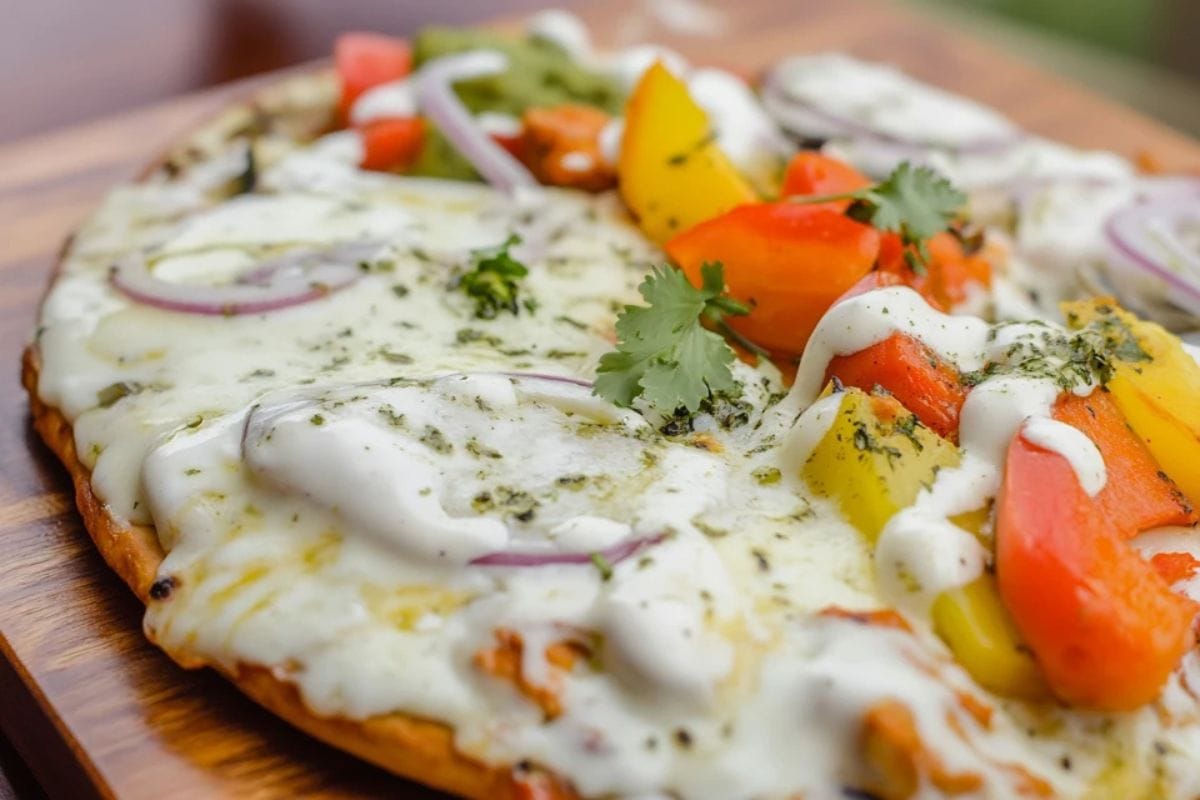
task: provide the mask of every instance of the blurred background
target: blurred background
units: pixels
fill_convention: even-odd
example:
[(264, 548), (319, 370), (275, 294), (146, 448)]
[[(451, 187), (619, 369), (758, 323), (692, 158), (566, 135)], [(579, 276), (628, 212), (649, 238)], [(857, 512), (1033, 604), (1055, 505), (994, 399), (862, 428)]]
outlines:
[[(546, 4), (536, 0), (92, 0), (6, 0), (0, 38), (0, 141), (15, 139), (236, 78), (325, 56), (337, 31), (359, 28), (406, 33), (430, 21), (461, 22), (523, 12)], [(899, 0), (1028, 60), (1063, 74), (1199, 137), (1200, 133), (1200, 0)], [(736, 0), (708, 0), (713, 5), (736, 8)], [(569, 8), (583, 0), (558, 0), (552, 4)]]

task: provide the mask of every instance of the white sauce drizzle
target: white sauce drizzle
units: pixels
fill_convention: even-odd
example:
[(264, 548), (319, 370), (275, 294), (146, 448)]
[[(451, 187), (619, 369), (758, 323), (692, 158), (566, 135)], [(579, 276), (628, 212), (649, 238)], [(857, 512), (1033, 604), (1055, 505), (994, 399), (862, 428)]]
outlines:
[[(710, 426), (721, 453), (660, 439), (642, 418), (563, 384), (513, 383), (498, 372), (524, 370), (587, 378), (610, 345), (611, 303), (635, 301), (644, 263), (657, 256), (624, 221), (614, 200), (545, 191), (513, 203), (479, 187), (361, 173), (358, 137), (334, 134), (274, 162), (261, 177), (270, 194), (205, 208), (205, 191), (185, 181), (118, 190), (87, 225), (43, 309), (41, 396), (66, 412), (97, 491), (116, 516), (155, 524), (167, 554), (160, 573), (180, 579), (169, 600), (150, 604), (147, 632), (177, 658), (265, 664), (296, 685), (314, 712), (359, 719), (398, 710), (448, 722), (462, 751), (486, 761), (534, 760), (568, 775), (584, 794), (723, 800), (737, 795), (825, 797), (861, 779), (855, 751), (863, 711), (881, 699), (900, 699), (912, 710), (923, 740), (949, 768), (980, 772), (986, 795), (1010, 796), (1013, 777), (995, 764), (1020, 762), (1068, 796), (1081, 795), (1116, 741), (1137, 759), (1167, 741), (1166, 771), (1184, 788), (1200, 784), (1200, 738), (1186, 729), (1163, 729), (1152, 708), (1117, 717), (1102, 735), (1092, 719), (1049, 708), (1051, 726), (1031, 740), (1019, 706), (999, 705), (987, 732), (964, 717), (955, 691), (981, 692), (947, 658), (922, 617), (936, 592), (971, 581), (983, 567), (984, 548), (947, 518), (982, 507), (997, 492), (1004, 447), (1022, 425), (1070, 459), (1086, 487), (1104, 484), (1094, 449), (1047, 423), (1054, 387), (1048, 380), (1003, 375), (976, 386), (963, 409), (962, 459), (886, 526), (873, 556), (831, 505), (805, 496), (798, 469), (832, 421), (837, 397), (815, 402), (828, 362), (904, 331), (965, 370), (977, 369), (1020, 333), (934, 312), (907, 288), (886, 289), (839, 303), (818, 326), (789, 396), (733, 432)], [(389, 267), (320, 302), (259, 318), (193, 318), (136, 306), (107, 287), (104, 270), (115, 254), (152, 245), (173, 275), (228, 274), (249, 251), (358, 238), (387, 239)], [(540, 244), (524, 286), (544, 303), (537, 315), (475, 322), (466, 297), (445, 290), (446, 276), (473, 248), (495, 245), (529, 213), (570, 226), (572, 236)], [(509, 685), (470, 668), (470, 658), (503, 627), (521, 632), (525, 675), (539, 684), (552, 678), (544, 647), (588, 631), (602, 638), (597, 664), (562, 676), (564, 714), (552, 722)], [(486, 548), (602, 549), (631, 537), (664, 533), (669, 539), (615, 566), (608, 581), (589, 564), (524, 569), (462, 566)], [(890, 603), (914, 614), (915, 636), (811, 615), (830, 603), (866, 610)], [(529, 522), (471, 508), (481, 489), (502, 484), (540, 504)], [(779, 376), (736, 364), (759, 415)], [(619, 59), (628, 85), (662, 52), (641, 49)], [(117, 380), (148, 387), (102, 409), (95, 394)], [(1189, 713), (1191, 700), (1174, 679), (1163, 694), (1173, 713)], [(242, 448), (242, 423), (256, 402), (275, 424), (254, 426)], [(436, 382), (386, 387), (398, 375), (423, 380), (453, 373)], [(424, 429), (427, 421), (454, 447), (444, 452)], [(949, 713), (964, 723), (962, 738), (945, 723)], [(781, 470), (779, 481), (760, 480), (761, 468)], [(1071, 773), (1056, 766), (1062, 752), (1072, 755)], [(614, 257), (614, 246), (634, 253), (628, 264)], [(550, 358), (547, 342), (569, 355)]]
[(979, 318), (947, 315), (933, 309), (912, 289), (900, 286), (881, 289), (852, 297), (838, 303), (822, 318), (806, 346), (791, 393), (803, 404), (811, 403), (820, 391), (829, 362), (835, 356), (852, 354), (885, 340), (894, 333), (901, 331), (917, 338), (965, 372), (982, 366), (984, 348), (990, 326)]
[(753, 91), (740, 77), (723, 70), (712, 68), (700, 68), (687, 75), (687, 87), (692, 97), (707, 113), (710, 126), (716, 135), (719, 148), (737, 167), (741, 173), (762, 187), (769, 186), (787, 157), (794, 148), (763, 108)]
[(409, 77), (375, 86), (363, 93), (353, 104), (350, 111), (350, 120), (355, 125), (362, 125), (381, 119), (414, 117), (419, 113), (414, 82)]
[(605, 161), (610, 167), (614, 167), (618, 164), (621, 142), (624, 131), (624, 117), (616, 117), (608, 122), (602, 130), (599, 136), (599, 144), (601, 153)]
[(1061, 455), (1069, 462), (1085, 492), (1090, 496), (1096, 496), (1106, 485), (1107, 475), (1103, 457), (1094, 443), (1086, 434), (1071, 426), (1050, 418), (1036, 417), (1029, 420), (1021, 430), (1021, 436), (1030, 443)]
[(592, 46), (590, 34), (586, 26), (575, 14), (559, 9), (548, 9), (532, 15), (526, 24), (526, 31), (529, 36), (543, 39), (557, 45), (574, 58), (585, 61), (592, 56)]
[(630, 47), (618, 52), (603, 64), (603, 68), (627, 91), (632, 90), (640, 80), (643, 74), (660, 60), (668, 70), (677, 76), (684, 77), (690, 68), (686, 59), (675, 51), (659, 45), (645, 44)]

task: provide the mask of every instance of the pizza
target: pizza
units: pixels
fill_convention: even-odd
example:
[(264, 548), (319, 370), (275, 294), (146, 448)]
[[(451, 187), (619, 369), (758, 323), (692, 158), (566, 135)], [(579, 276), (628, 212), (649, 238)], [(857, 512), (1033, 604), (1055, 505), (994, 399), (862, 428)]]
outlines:
[(600, 52), (573, 16), (545, 11), (518, 34), (431, 27), (409, 41), (363, 32), (339, 38), (332, 68), (285, 79), (198, 129), (132, 183), (114, 189), (66, 246), (23, 361), (35, 427), (72, 474), (82, 519), (104, 558), (145, 604), (145, 635), (182, 667), (218, 669), (251, 698), (307, 732), (404, 777), (465, 797), (484, 798), (1194, 797), (1200, 794), (1197, 501), (1200, 497), (1200, 365), (1183, 339), (1200, 306), (1196, 228), (1200, 186), (1193, 177), (1149, 174), (1115, 153), (1083, 152), (1029, 134), (995, 111), (877, 64), (834, 53), (798, 53), (751, 80), (650, 45)]

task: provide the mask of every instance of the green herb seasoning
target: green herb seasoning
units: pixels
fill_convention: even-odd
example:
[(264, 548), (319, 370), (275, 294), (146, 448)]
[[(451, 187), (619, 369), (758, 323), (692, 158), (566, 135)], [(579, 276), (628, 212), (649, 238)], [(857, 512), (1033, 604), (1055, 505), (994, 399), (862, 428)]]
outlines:
[(613, 566), (602, 553), (596, 552), (589, 554), (589, 558), (600, 574), (602, 581), (609, 581), (613, 575)]
[(521, 242), (520, 236), (513, 234), (497, 247), (473, 251), (474, 268), (461, 277), (459, 285), (463, 292), (475, 301), (475, 317), (482, 319), (493, 319), (505, 311), (517, 316), (522, 305), (531, 313), (535, 307), (527, 300), (522, 304), (519, 294), (520, 281), (529, 273), (527, 267), (511, 256), (510, 249)]
[(453, 446), (444, 436), (440, 429), (427, 424), (418, 440), (423, 444), (438, 453), (445, 454), (452, 452)]
[(120, 400), (128, 396), (139, 393), (144, 388), (140, 383), (123, 381), (110, 384), (97, 392), (97, 400), (100, 407), (105, 408), (111, 407)]
[(764, 466), (755, 469), (751, 474), (754, 479), (761, 485), (771, 485), (779, 483), (782, 478), (782, 473), (777, 467)]

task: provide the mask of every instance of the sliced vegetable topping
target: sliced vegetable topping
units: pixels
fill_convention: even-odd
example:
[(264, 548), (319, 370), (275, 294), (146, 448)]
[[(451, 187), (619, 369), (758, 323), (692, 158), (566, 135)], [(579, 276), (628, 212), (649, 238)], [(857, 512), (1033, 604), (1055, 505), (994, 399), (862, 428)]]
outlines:
[(699, 282), (701, 265), (711, 260), (724, 263), (731, 295), (753, 307), (752, 315), (729, 322), (743, 336), (780, 355), (798, 356), (824, 312), (872, 268), (879, 248), (879, 232), (831, 209), (783, 203), (757, 203), (745, 205), (697, 225), (666, 243), (667, 252), (695, 284)]
[(739, 315), (747, 313), (749, 308), (725, 295), (722, 265), (715, 263), (701, 266), (702, 288), (693, 286), (682, 272), (669, 267), (656, 267), (638, 288), (648, 306), (625, 306), (616, 323), (617, 349), (601, 357), (595, 384), (595, 394), (620, 406), (630, 406), (637, 397), (666, 417), (681, 407), (692, 413), (714, 392), (727, 392), (735, 388), (730, 367), (735, 353), (722, 337), (702, 326), (702, 319), (720, 325), (726, 314)]
[(756, 194), (717, 146), (707, 116), (690, 95), (685, 84), (659, 62), (645, 72), (630, 98), (625, 113), (626, 120), (618, 165), (618, 177), (621, 194), (645, 234), (658, 243), (698, 223), (716, 216), (738, 205), (756, 200)]
[(338, 105), (339, 118), (345, 123), (349, 118), (350, 107), (366, 91), (379, 85), (403, 78), (411, 72), (413, 60), (412, 49), (406, 40), (374, 33), (353, 32), (343, 34), (336, 39), (334, 50), (334, 62), (341, 89)]
[(839, 301), (878, 289), (894, 286), (908, 286), (918, 292), (929, 305), (936, 310), (945, 312), (946, 308), (942, 305), (940, 301), (929, 292), (927, 282), (922, 280), (914, 281), (914, 274), (911, 270), (907, 270), (902, 274), (892, 271), (876, 269), (863, 277), (840, 297)]
[[(800, 197), (852, 193), (869, 187), (873, 184), (872, 180), (844, 161), (813, 151), (802, 151), (794, 156), (787, 167), (780, 193), (782, 197)], [(830, 201), (822, 205), (838, 212), (845, 212), (852, 202), (848, 199)]]
[(834, 357), (827, 370), (825, 379), (836, 378), (844, 384), (869, 391), (876, 387), (883, 388), (914, 413), (921, 422), (940, 436), (956, 443), (958, 436), (959, 416), (968, 391), (961, 383), (957, 369), (918, 340), (898, 331), (883, 341), (852, 355)]
[(1188, 552), (1161, 552), (1151, 557), (1150, 564), (1159, 575), (1169, 584), (1173, 585), (1178, 582), (1192, 578), (1200, 567), (1200, 561)]
[(1097, 299), (1063, 304), (1063, 310), (1070, 327), (1097, 326), (1113, 344), (1109, 364), (1111, 373), (1108, 388), (1130, 427), (1144, 442), (1160, 466), (1180, 487), (1194, 508), (1200, 500), (1200, 367), (1175, 336), (1156, 324), (1140, 320), (1110, 300)]
[(1073, 426), (1087, 435), (1099, 450), (1106, 466), (1107, 479), (1103, 488), (1096, 498), (1106, 519), (1126, 539), (1144, 530), (1165, 525), (1191, 525), (1197, 521), (1197, 516), (1174, 482), (1162, 471), (1145, 445), (1127, 425), (1124, 417), (1109, 392), (1097, 389), (1085, 398), (1071, 393), (1064, 394), (1055, 405), (1053, 418)]
[(510, 192), (520, 186), (537, 186), (537, 181), (527, 169), (483, 130), (455, 94), (453, 84), (464, 80), (502, 73), (508, 64), (502, 54), (492, 51), (475, 51), (444, 57), (424, 65), (417, 79), (417, 95), (419, 107), (463, 158), (489, 183), (501, 191)]
[(888, 520), (900, 510), (912, 504), (921, 488), (930, 484), (940, 469), (958, 465), (959, 453), (956, 447), (927, 428), (894, 398), (886, 395), (870, 395), (857, 388), (846, 388), (834, 422), (815, 448), (802, 469), (802, 477), (816, 494), (834, 499), (847, 519), (873, 543)]
[(878, 269), (898, 275), (906, 283), (933, 300), (933, 306), (948, 309), (968, 299), (971, 286), (986, 287), (991, 285), (991, 266), (985, 258), (978, 254), (968, 255), (962, 243), (955, 234), (944, 232), (933, 236), (927, 241), (928, 259), (921, 269), (914, 270), (913, 264), (917, 263), (913, 246), (905, 244), (899, 234), (887, 233), (882, 236)]
[(383, 119), (366, 124), (361, 130), (364, 149), (364, 156), (361, 165), (364, 169), (377, 170), (404, 170), (410, 167), (420, 152), (424, 141), (424, 123), (421, 118), (411, 118)]
[(939, 233), (944, 232), (966, 202), (966, 196), (935, 171), (926, 167), (915, 167), (904, 161), (883, 181), (871, 187), (828, 195), (791, 198), (796, 203), (825, 203), (833, 201), (851, 200), (846, 212), (853, 219), (869, 223), (879, 230), (897, 233), (902, 244), (915, 249), (904, 251), (906, 259), (914, 270), (920, 271), (930, 259), (927, 240)]
[(592, 564), (611, 575), (613, 567), (644, 549), (660, 542), (665, 537), (661, 536), (637, 537), (623, 541), (602, 550), (581, 552), (528, 551), (510, 550), (491, 553), (473, 559), (470, 563), (480, 566), (509, 567), (534, 567), (569, 564), (579, 565)]
[(1116, 257), (1134, 270), (1163, 282), (1172, 302), (1200, 314), (1200, 251), (1194, 234), (1200, 224), (1200, 192), (1194, 184), (1190, 196), (1171, 196), (1169, 191), (1150, 196), (1147, 200), (1130, 204), (1113, 213), (1105, 223), (1104, 231)]
[(523, 132), (516, 144), (517, 154), (541, 182), (549, 185), (571, 187), (592, 191), (598, 191), (613, 187), (616, 177), (611, 166), (605, 160), (600, 148), (600, 134), (612, 118), (601, 110), (585, 105), (571, 104), (547, 108), (530, 108), (522, 116)]
[(1000, 598), (995, 579), (986, 573), (970, 584), (942, 593), (935, 601), (932, 610), (934, 629), (947, 645), (957, 660), (979, 685), (1002, 696), (1042, 700), (1048, 693), (1037, 667)]
[(377, 242), (356, 242), (337, 245), (325, 250), (298, 250), (262, 263), (244, 274), (236, 282), (220, 285), (203, 285), (173, 282), (157, 277), (142, 256), (132, 256), (111, 269), (110, 280), (114, 287), (136, 301), (168, 311), (218, 316), (227, 316), (270, 312), (319, 299), (348, 286), (358, 280), (364, 273), (360, 265), (379, 252), (381, 245)]
[(1053, 693), (1065, 702), (1092, 709), (1115, 711), (1134, 709), (1154, 699), (1185, 651), (1194, 644), (1192, 628), (1198, 606), (1170, 590), (1165, 581), (1128, 545), (1105, 515), (1102, 505), (1086, 494), (1066, 457), (1031, 444), (1018, 433), (1009, 448), (998, 506), (996, 542), (996, 572), (1001, 596), (1024, 640), (1028, 643)]
[(520, 38), (485, 30), (434, 26), (423, 29), (413, 41), (416, 66), (450, 55), (458, 55), (474, 51), (490, 51), (503, 54), (508, 65), (506, 69), (493, 75), (465, 78), (454, 88), (462, 103), (473, 113), (492, 111), (519, 117), (527, 109), (533, 107), (550, 107), (571, 103), (581, 103), (597, 107), (609, 113), (619, 113), (624, 98), (619, 86), (610, 77), (588, 69), (561, 48), (542, 37)]

